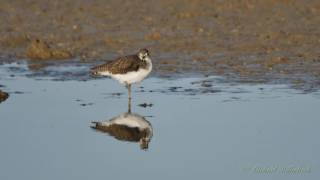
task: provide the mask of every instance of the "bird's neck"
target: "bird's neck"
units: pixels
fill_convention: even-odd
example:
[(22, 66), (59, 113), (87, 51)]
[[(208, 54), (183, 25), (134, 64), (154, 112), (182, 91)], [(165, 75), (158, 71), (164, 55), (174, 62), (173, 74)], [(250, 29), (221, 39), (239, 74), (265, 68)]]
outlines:
[(152, 62), (150, 57), (146, 57), (145, 60), (147, 64), (147, 69), (152, 69)]

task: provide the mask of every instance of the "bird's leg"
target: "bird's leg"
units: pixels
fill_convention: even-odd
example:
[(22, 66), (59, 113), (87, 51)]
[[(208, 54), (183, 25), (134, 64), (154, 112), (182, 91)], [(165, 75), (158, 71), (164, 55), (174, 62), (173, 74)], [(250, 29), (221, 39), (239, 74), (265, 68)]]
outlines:
[(129, 84), (128, 87), (128, 92), (129, 92), (128, 96), (131, 101), (131, 84)]
[(127, 84), (126, 86), (128, 90), (128, 112), (131, 113), (131, 84)]

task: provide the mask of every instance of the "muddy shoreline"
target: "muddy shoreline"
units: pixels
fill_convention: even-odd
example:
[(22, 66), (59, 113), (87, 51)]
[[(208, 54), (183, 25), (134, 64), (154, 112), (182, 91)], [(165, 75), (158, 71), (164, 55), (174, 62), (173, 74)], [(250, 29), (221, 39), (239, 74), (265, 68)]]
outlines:
[(32, 71), (40, 70), (47, 65), (46, 60), (56, 60), (56, 64), (62, 60), (78, 59), (78, 63), (98, 63), (122, 55), (136, 52), (138, 48), (146, 47), (150, 49), (154, 62), (154, 76), (172, 76), (184, 74), (221, 75), (232, 81), (260, 83), (288, 83), (295, 87), (310, 91), (318, 90), (320, 86), (320, 2), (316, 0), (294, 1), (285, 0), (281, 1), (271, 0), (255, 1), (251, 0), (229, 1), (198, 0), (188, 1), (178, 0), (150, 1), (134, 0), (136, 1), (70, 0), (55, 1), (41, 0), (11, 1), (5, 0), (0, 2), (0, 62), (27, 60)]

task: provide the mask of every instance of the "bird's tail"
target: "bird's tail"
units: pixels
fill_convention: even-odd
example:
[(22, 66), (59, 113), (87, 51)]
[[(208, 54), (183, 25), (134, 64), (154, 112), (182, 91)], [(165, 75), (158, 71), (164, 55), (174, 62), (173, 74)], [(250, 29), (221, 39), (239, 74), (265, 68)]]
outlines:
[(94, 67), (90, 69), (90, 74), (94, 76), (98, 75), (97, 67)]
[(90, 122), (93, 124), (89, 127), (95, 130), (97, 130), (98, 126), (99, 126), (99, 122), (93, 121), (94, 122)]

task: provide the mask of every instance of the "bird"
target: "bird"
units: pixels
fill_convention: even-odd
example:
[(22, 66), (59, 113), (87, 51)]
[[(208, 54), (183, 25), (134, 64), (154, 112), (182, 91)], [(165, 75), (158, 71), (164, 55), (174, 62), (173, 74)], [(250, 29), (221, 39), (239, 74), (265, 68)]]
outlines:
[(128, 91), (128, 98), (130, 103), (131, 101), (131, 85), (135, 83), (141, 82), (143, 80), (149, 75), (152, 70), (152, 62), (151, 60), (149, 51), (145, 48), (138, 50), (138, 53), (131, 55), (120, 57), (110, 62), (105, 63), (92, 68), (91, 69), (91, 74), (96, 75), (104, 76), (108, 76), (118, 81), (122, 84), (125, 85)]
[(141, 115), (129, 112), (125, 112), (107, 121), (97, 122), (92, 122), (93, 124), (91, 128), (99, 132), (106, 133), (115, 138), (122, 141), (137, 142), (139, 142), (141, 150), (147, 150), (148, 148), (149, 142), (150, 142), (153, 135), (153, 129), (151, 123), (144, 118), (146, 117), (141, 116)]

